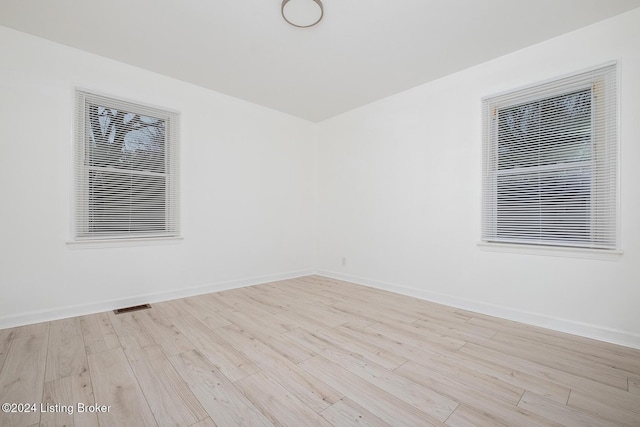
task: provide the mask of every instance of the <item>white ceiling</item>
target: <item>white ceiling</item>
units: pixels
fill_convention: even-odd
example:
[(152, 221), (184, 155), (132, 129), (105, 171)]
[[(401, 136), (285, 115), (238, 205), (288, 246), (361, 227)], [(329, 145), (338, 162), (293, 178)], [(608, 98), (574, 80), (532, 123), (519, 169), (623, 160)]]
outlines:
[(320, 24), (306, 30), (287, 25), (280, 15), (280, 0), (0, 0), (0, 24), (12, 28), (182, 80), (316, 122), (457, 71), (621, 13), (640, 6), (640, 0), (324, 0), (325, 17)]

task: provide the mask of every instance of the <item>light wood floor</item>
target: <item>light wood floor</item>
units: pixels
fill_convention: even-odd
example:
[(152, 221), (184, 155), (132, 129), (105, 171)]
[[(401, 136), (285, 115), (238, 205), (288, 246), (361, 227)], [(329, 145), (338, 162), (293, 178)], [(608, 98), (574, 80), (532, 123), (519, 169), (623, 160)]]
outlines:
[[(0, 402), (37, 403), (36, 413), (0, 413), (0, 426), (133, 426), (138, 425), (225, 426), (250, 425), (323, 426), (414, 426), (437, 425), (462, 426), (530, 426), (534, 425), (617, 426), (640, 426), (640, 351), (511, 322), (335, 280), (314, 276), (155, 304), (152, 309), (117, 316), (110, 312), (8, 329), (0, 330)], [(78, 412), (77, 403), (112, 406), (106, 413)], [(55, 411), (41, 412), (40, 404)], [(74, 414), (68, 414), (64, 405), (70, 405)]]

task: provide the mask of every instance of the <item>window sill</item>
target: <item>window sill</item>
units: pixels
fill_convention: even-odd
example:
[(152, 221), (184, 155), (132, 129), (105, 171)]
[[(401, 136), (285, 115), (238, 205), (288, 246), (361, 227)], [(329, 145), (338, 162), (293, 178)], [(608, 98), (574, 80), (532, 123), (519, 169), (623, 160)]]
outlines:
[(483, 251), (523, 254), (546, 256), (564, 257), (590, 259), (594, 259), (612, 261), (619, 261), (622, 257), (624, 251), (616, 250), (590, 249), (584, 248), (574, 248), (546, 246), (523, 245), (500, 243), (480, 242), (476, 245)]
[(66, 244), (69, 249), (90, 249), (111, 248), (132, 247), (169, 245), (178, 244), (184, 239), (179, 236), (177, 237), (142, 238), (105, 239), (82, 240), (72, 241), (67, 241)]

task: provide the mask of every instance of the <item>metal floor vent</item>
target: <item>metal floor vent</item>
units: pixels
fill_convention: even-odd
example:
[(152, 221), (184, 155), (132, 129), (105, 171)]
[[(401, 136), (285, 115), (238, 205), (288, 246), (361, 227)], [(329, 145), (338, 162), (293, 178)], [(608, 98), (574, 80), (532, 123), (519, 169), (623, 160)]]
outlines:
[(116, 315), (130, 312), (148, 309), (152, 308), (150, 304), (141, 304), (143, 305), (139, 305), (128, 307), (113, 310)]

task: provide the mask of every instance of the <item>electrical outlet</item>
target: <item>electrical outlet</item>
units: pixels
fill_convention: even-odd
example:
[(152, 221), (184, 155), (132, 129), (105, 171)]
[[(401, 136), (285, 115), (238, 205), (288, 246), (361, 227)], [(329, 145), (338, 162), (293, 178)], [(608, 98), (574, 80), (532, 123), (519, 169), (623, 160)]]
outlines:
[(346, 265), (346, 257), (342, 257), (341, 262), (342, 266), (345, 267)]

